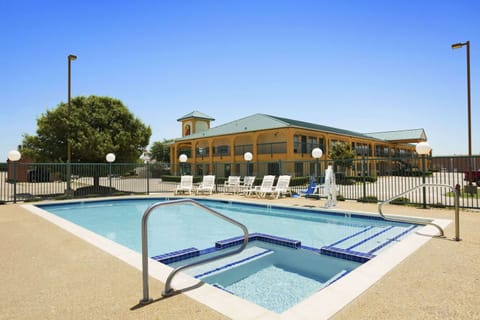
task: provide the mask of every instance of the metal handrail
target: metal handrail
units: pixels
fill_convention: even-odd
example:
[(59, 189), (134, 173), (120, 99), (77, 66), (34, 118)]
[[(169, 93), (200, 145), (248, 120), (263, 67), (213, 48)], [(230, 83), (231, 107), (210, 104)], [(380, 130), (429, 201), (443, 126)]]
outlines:
[(192, 199), (180, 199), (178, 200), (174, 200), (156, 203), (150, 206), (144, 213), (142, 219), (142, 259), (143, 293), (143, 297), (140, 301), (141, 304), (147, 304), (153, 301), (149, 296), (148, 275), (148, 232), (147, 228), (148, 218), (155, 208), (166, 206), (188, 203), (204, 209), (215, 216), (220, 218), (241, 228), (244, 234), (244, 239), (242, 245), (239, 249), (216, 256), (208, 258), (182, 266), (177, 267), (171, 272), (167, 278), (162, 296), (167, 296), (171, 295), (175, 292), (171, 287), (171, 282), (173, 278), (179, 271), (198, 265), (206, 263), (242, 252), (248, 244), (248, 230), (245, 225), (218, 212)]
[(401, 218), (387, 217), (383, 214), (382, 210), (382, 206), (387, 203), (404, 195), (410, 192), (423, 187), (444, 187), (449, 188), (454, 191), (455, 197), (455, 203), (454, 207), (455, 211), (455, 241), (460, 241), (459, 232), (459, 194), (458, 190), (453, 187), (449, 185), (443, 184), (430, 184), (424, 183), (417, 186), (399, 194), (391, 198), (380, 203), (378, 206), (379, 213), (382, 217), (385, 220), (397, 222), (402, 222), (419, 224), (426, 225), (431, 225), (437, 228), (440, 232), (440, 237), (444, 237), (444, 230), (440, 226), (435, 223)]

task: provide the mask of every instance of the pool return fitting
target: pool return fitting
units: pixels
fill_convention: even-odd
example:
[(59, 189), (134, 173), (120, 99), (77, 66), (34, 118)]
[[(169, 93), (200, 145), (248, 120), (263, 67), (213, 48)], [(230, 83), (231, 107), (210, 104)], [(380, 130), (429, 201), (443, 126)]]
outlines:
[(180, 266), (171, 271), (167, 278), (162, 296), (171, 296), (176, 291), (171, 286), (171, 282), (173, 278), (178, 272), (191, 267), (203, 264), (242, 252), (248, 244), (248, 239), (249, 235), (248, 230), (245, 225), (218, 212), (192, 199), (179, 199), (181, 200), (176, 200), (154, 203), (144, 212), (142, 219), (141, 234), (142, 232), (142, 269), (143, 291), (143, 297), (140, 301), (140, 304), (149, 304), (154, 300), (149, 297), (148, 272), (148, 265), (149, 261), (148, 252), (148, 231), (147, 227), (148, 223), (148, 219), (152, 212), (158, 207), (185, 204), (189, 204), (203, 209), (209, 213), (225, 221), (237, 226), (242, 229), (244, 236), (243, 243), (239, 249), (216, 256), (197, 261), (183, 266)]
[(437, 228), (440, 233), (439, 237), (444, 237), (444, 230), (439, 225), (429, 222), (414, 219), (391, 217), (387, 217), (383, 214), (382, 209), (383, 205), (417, 189), (429, 187), (438, 187), (447, 188), (451, 189), (454, 193), (454, 197), (455, 223), (455, 238), (452, 240), (460, 241), (459, 228), (459, 191), (455, 188), (449, 185), (443, 184), (429, 184), (425, 183), (417, 186), (399, 194), (389, 199), (382, 202), (378, 205), (378, 209), (379, 213), (384, 220), (392, 221), (397, 222), (403, 222), (416, 224), (427, 225), (431, 225)]

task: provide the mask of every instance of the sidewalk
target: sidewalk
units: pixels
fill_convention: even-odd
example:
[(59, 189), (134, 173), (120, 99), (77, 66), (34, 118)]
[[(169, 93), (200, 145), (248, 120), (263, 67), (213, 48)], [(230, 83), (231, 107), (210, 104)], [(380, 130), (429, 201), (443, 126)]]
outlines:
[[(220, 314), (181, 294), (134, 310), (142, 293), (140, 272), (50, 223), (30, 213), (17, 205), (2, 205), (0, 209), (0, 281), (2, 288), (0, 292), (0, 319), (226, 319)], [(453, 222), (446, 230), (447, 239), (434, 238), (410, 256), (362, 295), (336, 315), (335, 319), (480, 319), (480, 212), (461, 211), (460, 242), (452, 241), (454, 234)], [(423, 217), (433, 217), (453, 219), (453, 210), (433, 209), (423, 210), (410, 207), (394, 206), (385, 206), (385, 214), (400, 214)], [(298, 198), (285, 198), (277, 200), (247, 199), (255, 201), (298, 206), (322, 206), (324, 201)], [(377, 212), (377, 206), (352, 202), (339, 202), (336, 209), (372, 212)], [(151, 278), (150, 283), (152, 295), (159, 298), (164, 286)], [(227, 195), (213, 195), (222, 199), (243, 200), (243, 197)]]

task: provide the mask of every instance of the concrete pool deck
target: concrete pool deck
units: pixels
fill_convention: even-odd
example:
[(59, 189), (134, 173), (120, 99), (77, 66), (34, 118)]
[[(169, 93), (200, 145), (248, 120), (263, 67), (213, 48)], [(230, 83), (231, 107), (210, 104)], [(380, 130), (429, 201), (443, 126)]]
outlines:
[[(142, 292), (140, 271), (26, 210), (19, 205), (0, 205), (0, 282), (2, 286), (0, 293), (0, 319), (224, 319), (228, 318), (183, 294), (159, 301), (141, 308), (136, 308)], [(398, 265), (378, 282), (335, 315), (332, 319), (480, 319), (480, 212), (462, 210), (460, 216), (460, 242), (452, 241), (454, 234), (454, 224), (450, 224), (446, 231), (446, 239), (433, 238)], [(385, 213), (434, 218), (453, 219), (453, 210), (435, 209), (425, 210), (400, 206), (385, 206)], [(277, 200), (247, 199), (249, 200), (286, 205), (323, 207), (324, 201), (298, 198), (285, 198)], [(377, 213), (377, 206), (352, 202), (339, 202), (336, 209)], [(153, 297), (158, 298), (163, 288), (162, 282), (150, 279), (150, 290)], [(214, 195), (215, 198), (241, 200), (245, 198), (225, 195)]]

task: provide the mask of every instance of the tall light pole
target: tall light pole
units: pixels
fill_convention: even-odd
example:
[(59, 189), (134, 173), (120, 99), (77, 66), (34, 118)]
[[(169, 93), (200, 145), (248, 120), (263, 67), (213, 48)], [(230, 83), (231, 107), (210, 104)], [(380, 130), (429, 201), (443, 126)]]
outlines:
[(70, 135), (70, 131), (71, 97), (71, 61), (73, 61), (77, 59), (76, 55), (71, 54), (67, 56), (68, 60), (68, 96), (67, 115), (68, 121), (67, 126), (68, 124), (67, 133), (67, 194), (71, 194), (71, 150)]
[(470, 85), (470, 43), (471, 42), (467, 41), (463, 43), (456, 43), (451, 45), (452, 49), (457, 49), (466, 46), (467, 73), (467, 97), (468, 119), (468, 169), (469, 185), (472, 185), (472, 153), (471, 130), (471, 95), (470, 90), (471, 92)]

